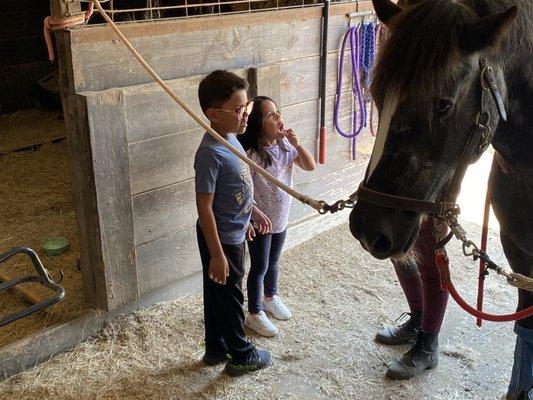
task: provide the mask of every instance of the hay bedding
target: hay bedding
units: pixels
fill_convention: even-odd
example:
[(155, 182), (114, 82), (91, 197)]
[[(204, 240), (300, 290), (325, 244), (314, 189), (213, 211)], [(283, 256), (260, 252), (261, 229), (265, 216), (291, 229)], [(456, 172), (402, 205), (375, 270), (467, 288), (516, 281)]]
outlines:
[[(0, 346), (13, 342), (32, 333), (53, 325), (66, 322), (84, 314), (89, 306), (83, 302), (81, 274), (77, 269), (76, 262), (79, 256), (79, 246), (71, 193), (67, 144), (64, 140), (57, 143), (48, 143), (41, 146), (35, 151), (26, 151), (0, 155), (0, 253), (13, 247), (25, 245), (36, 250), (44, 265), (57, 278), (60, 269), (66, 274), (62, 284), (66, 291), (66, 297), (62, 302), (44, 312), (27, 317), (7, 326), (0, 328)], [(56, 119), (58, 114), (32, 110), (3, 116), (0, 122), (1, 140), (13, 143), (29, 137), (44, 135), (50, 130), (65, 131), (64, 122)], [(52, 236), (64, 236), (69, 239), (71, 249), (62, 256), (47, 256), (43, 254), (41, 246), (45, 239)], [(0, 294), (0, 315), (5, 315), (28, 306), (24, 300), (10, 292)], [(1, 270), (16, 274), (35, 273), (26, 257), (17, 256), (8, 262), (0, 265)]]
[[(511, 324), (486, 323), (481, 330), (451, 301), (441, 337), (441, 363), (439, 368), (409, 382), (395, 382), (384, 379), (385, 365), (400, 356), (407, 348), (377, 345), (372, 339), (375, 332), (382, 324), (389, 323), (407, 308), (389, 262), (373, 260), (351, 239), (347, 226), (342, 226), (285, 253), (282, 258), (281, 292), (295, 315), (289, 322), (277, 322), (281, 332), (278, 337), (271, 339), (250, 336), (257, 345), (271, 350), (275, 364), (263, 371), (233, 380), (221, 374), (222, 367), (203, 367), (199, 360), (203, 354), (202, 339), (202, 299), (200, 293), (157, 305), (120, 318), (109, 324), (97, 337), (50, 361), (0, 384), (0, 397), (4, 399), (39, 399), (57, 397), (63, 399), (351, 399), (495, 399), (504, 392), (511, 367), (514, 338)], [(495, 277), (488, 280), (488, 300), (493, 306), (486, 308), (494, 312), (511, 311), (515, 305), (515, 293)], [(467, 299), (474, 300), (475, 266), (459, 258), (459, 248), (454, 245), (453, 258), (462, 262), (455, 262), (454, 277), (461, 293), (471, 290)], [(498, 245), (493, 231), (490, 241), (491, 249)], [(469, 232), (480, 229), (474, 225), (466, 224)]]
[[(378, 328), (389, 323), (407, 308), (390, 264), (372, 259), (351, 239), (347, 226), (341, 226), (286, 253), (282, 259), (281, 293), (295, 315), (291, 321), (277, 323), (281, 332), (274, 340), (251, 336), (256, 345), (271, 350), (275, 364), (264, 371), (237, 379), (230, 379), (221, 374), (222, 366), (206, 368), (199, 362), (202, 355), (202, 299), (199, 293), (178, 300), (160, 304), (114, 320), (96, 337), (44, 364), (0, 383), (0, 399), (39, 399), (56, 397), (62, 399), (323, 399), (492, 399), (504, 392), (511, 366), (514, 337), (511, 324), (486, 323), (481, 330), (477, 329), (470, 318), (450, 302), (441, 340), (441, 364), (438, 369), (409, 382), (390, 382), (383, 377), (386, 365), (404, 352), (407, 348), (376, 345), (371, 339)], [(86, 306), (81, 299), (81, 277), (75, 266), (78, 250), (75, 222), (70, 195), (66, 142), (43, 146), (38, 151), (0, 156), (0, 189), (3, 197), (0, 206), (0, 250), (23, 244), (39, 249), (45, 237), (62, 234), (70, 238), (72, 250), (61, 257), (39, 256), (54, 275), (60, 267), (65, 273), (66, 300), (45, 313), (26, 318), (0, 330), (0, 344), (10, 343), (28, 333), (82, 314)], [(487, 284), (488, 310), (495, 312), (509, 311), (515, 308), (515, 293), (500, 281), (491, 277)], [(459, 248), (456, 244), (453, 253), (455, 281), (461, 293), (472, 292), (466, 297), (472, 302), (474, 298), (476, 267), (459, 257)], [(0, 312), (10, 311), (23, 303), (11, 294), (0, 296)], [(14, 260), (8, 268), (23, 268), (19, 260)], [(499, 247), (493, 233), (490, 239), (491, 248)], [(479, 227), (467, 224), (468, 232), (479, 231)], [(504, 260), (500, 249), (495, 259)]]

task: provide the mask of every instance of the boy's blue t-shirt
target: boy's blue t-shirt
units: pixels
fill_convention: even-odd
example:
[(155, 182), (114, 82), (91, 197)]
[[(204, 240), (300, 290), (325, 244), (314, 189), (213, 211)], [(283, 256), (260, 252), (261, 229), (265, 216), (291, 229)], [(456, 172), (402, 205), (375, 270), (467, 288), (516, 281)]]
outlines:
[[(206, 132), (195, 155), (194, 167), (195, 171), (195, 189), (197, 193), (214, 193), (213, 208), (217, 229), (221, 243), (233, 245), (244, 242), (253, 206), (253, 183), (248, 165), (242, 161)], [(228, 134), (226, 140), (245, 155), (244, 150), (234, 134)]]

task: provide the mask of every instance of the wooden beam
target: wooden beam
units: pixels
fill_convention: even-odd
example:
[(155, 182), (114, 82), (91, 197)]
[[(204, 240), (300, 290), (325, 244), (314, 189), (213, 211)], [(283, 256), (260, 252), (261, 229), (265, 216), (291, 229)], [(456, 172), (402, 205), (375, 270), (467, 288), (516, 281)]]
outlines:
[(97, 195), (97, 210), (100, 229), (101, 251), (103, 261), (105, 281), (106, 310), (114, 310), (138, 299), (138, 284), (135, 259), (133, 211), (131, 195), (129, 160), (126, 132), (126, 122), (124, 114), (124, 96), (120, 88), (86, 95), (87, 114), (90, 130), (90, 137), (95, 186)]
[[(96, 191), (92, 159), (92, 147), (90, 141), (86, 99), (82, 96), (76, 95), (74, 89), (74, 68), (72, 62), (70, 31), (54, 31), (55, 35), (59, 68), (59, 87), (62, 103), (63, 113), (67, 129), (67, 141), (68, 145), (72, 192), (75, 209), (80, 246), (81, 269), (85, 300), (90, 304), (103, 309), (107, 309), (106, 286), (100, 236)], [(63, 0), (53, 0), (51, 4), (54, 18), (69, 12)]]
[(79, 0), (67, 0), (69, 1), (61, 0), (50, 0), (50, 10), (51, 14), (50, 15), (54, 18), (61, 18), (81, 12), (81, 4)]
[[(188, 77), (211, 72), (214, 64), (221, 69), (232, 69), (262, 65), (270, 65), (288, 60), (320, 55), (319, 36), (321, 21), (321, 7), (313, 7), (308, 9), (284, 10), (254, 14), (228, 15), (187, 20), (178, 20), (131, 25), (126, 23), (120, 27), (136, 48), (165, 80)], [(107, 28), (89, 26), (81, 30), (71, 29), (73, 62), (77, 65), (74, 81), (77, 92), (90, 91), (141, 84), (153, 81), (122, 44)], [(339, 10), (353, 10), (356, 4), (332, 6), (337, 12), (330, 19), (330, 38), (328, 42), (328, 51), (338, 51), (342, 37), (348, 26), (348, 18)], [(170, 29), (158, 29), (164, 26)]]
[[(126, 37), (133, 38), (179, 34), (190, 32), (205, 32), (217, 29), (226, 29), (238, 26), (247, 26), (271, 24), (286, 24), (291, 21), (311, 19), (320, 19), (322, 15), (322, 5), (312, 7), (298, 8), (252, 13), (228, 14), (214, 14), (199, 18), (165, 20), (152, 22), (148, 24), (131, 23), (121, 24), (120, 28)], [(114, 34), (105, 24), (87, 29), (76, 29), (73, 36), (73, 44), (77, 45), (84, 43), (108, 41), (113, 40)], [(330, 17), (343, 16), (350, 12), (372, 9), (372, 0), (365, 0), (352, 3), (334, 4), (330, 5)]]

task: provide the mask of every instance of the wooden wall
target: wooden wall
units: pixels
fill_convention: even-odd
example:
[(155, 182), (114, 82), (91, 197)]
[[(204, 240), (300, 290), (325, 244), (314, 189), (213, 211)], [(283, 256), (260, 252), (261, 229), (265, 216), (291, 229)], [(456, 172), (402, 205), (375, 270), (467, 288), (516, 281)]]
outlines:
[[(68, 49), (71, 72), (69, 87), (75, 94), (77, 107), (83, 109), (83, 117), (71, 125), (71, 135), (88, 135), (92, 156), (89, 184), (94, 192), (96, 210), (88, 224), (95, 226), (94, 232), (80, 230), (80, 236), (99, 235), (101, 247), (98, 263), (88, 254), (82, 256), (82, 266), (90, 284), (87, 289), (99, 307), (111, 310), (118, 308), (155, 290), (199, 271), (200, 265), (194, 230), (195, 220), (193, 157), (203, 132), (145, 73), (106, 27), (86, 27), (70, 31)], [(251, 77), (251, 93), (270, 95), (278, 101), (287, 124), (295, 129), (308, 149), (316, 153), (319, 109), (318, 86), (321, 7), (254, 14), (207, 17), (202, 19), (123, 25), (123, 30), (137, 49), (171, 86), (196, 112), (201, 113), (197, 98), (197, 87), (203, 75), (215, 69), (230, 69), (244, 77)], [(368, 131), (361, 135), (358, 162), (351, 161), (349, 142), (335, 133), (332, 120), (339, 45), (348, 24), (345, 12), (354, 11), (355, 5), (333, 5), (330, 19), (327, 92), (328, 161), (312, 172), (295, 172), (295, 187), (315, 198), (333, 201), (352, 192), (361, 176), (371, 143)], [(290, 219), (290, 244), (295, 244), (329, 225), (310, 208), (294, 201)], [(343, 107), (340, 114), (343, 127), (350, 124), (352, 102), (349, 90), (350, 81), (346, 78), (343, 90)], [(79, 197), (78, 213), (93, 205)], [(71, 157), (76, 163), (76, 146), (72, 146)], [(86, 185), (79, 175), (74, 185)], [(79, 137), (71, 137), (71, 142), (81, 141)]]

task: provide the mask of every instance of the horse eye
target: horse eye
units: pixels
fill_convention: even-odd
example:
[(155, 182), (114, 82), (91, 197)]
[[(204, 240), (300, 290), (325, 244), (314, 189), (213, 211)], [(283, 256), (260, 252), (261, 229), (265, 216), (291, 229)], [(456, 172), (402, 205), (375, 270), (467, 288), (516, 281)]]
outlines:
[(449, 113), (453, 108), (454, 104), (451, 100), (445, 99), (440, 99), (437, 104), (437, 112), (441, 115), (445, 115)]

